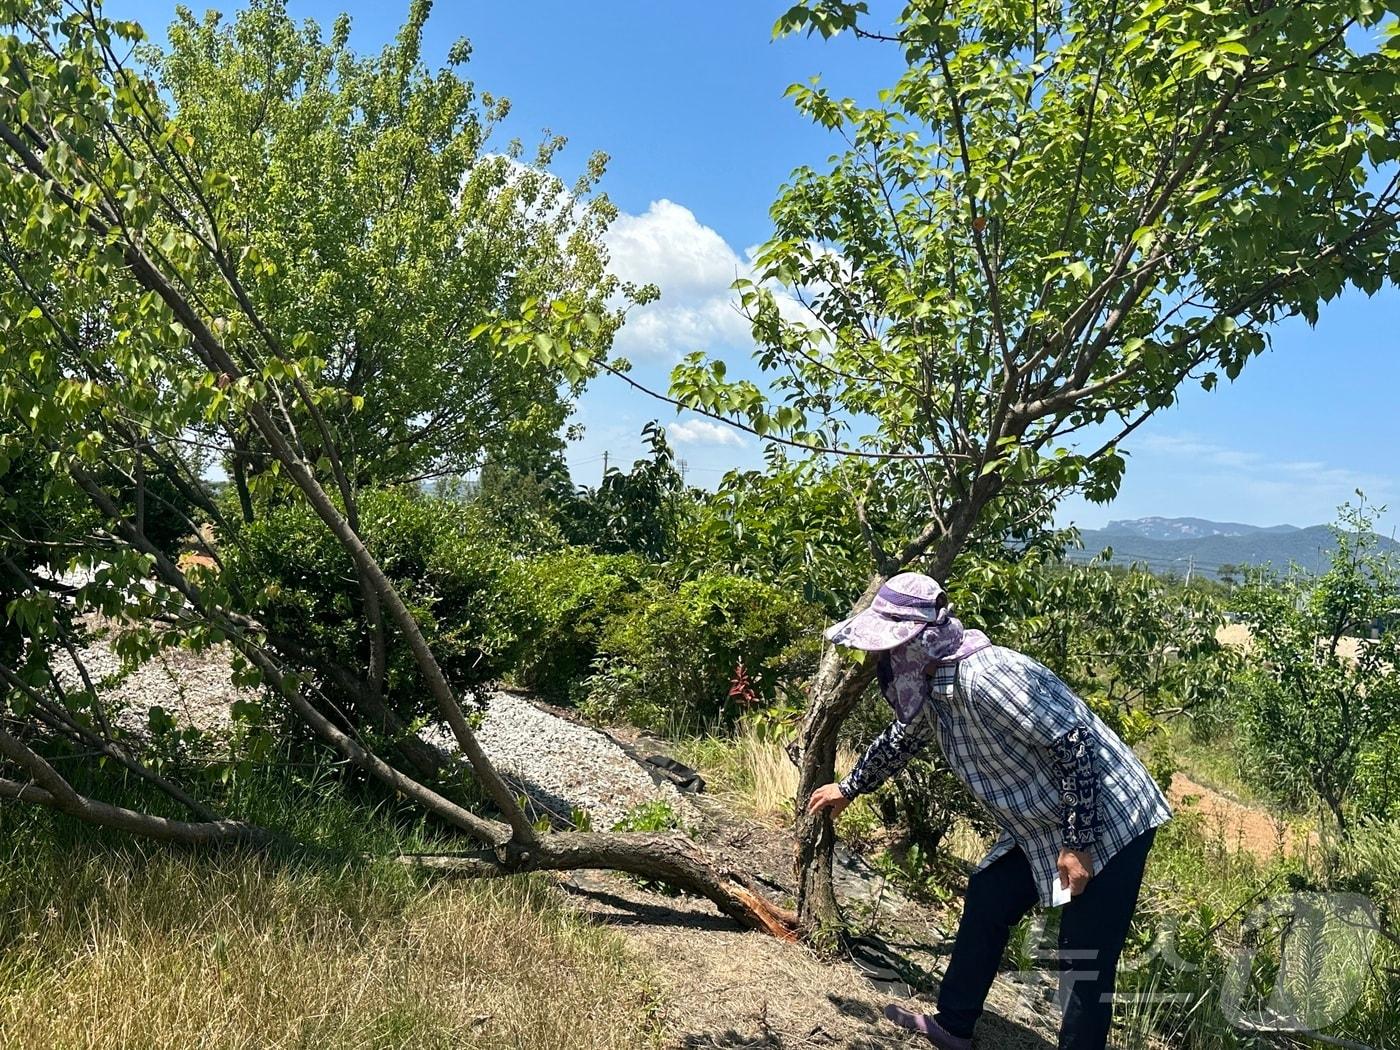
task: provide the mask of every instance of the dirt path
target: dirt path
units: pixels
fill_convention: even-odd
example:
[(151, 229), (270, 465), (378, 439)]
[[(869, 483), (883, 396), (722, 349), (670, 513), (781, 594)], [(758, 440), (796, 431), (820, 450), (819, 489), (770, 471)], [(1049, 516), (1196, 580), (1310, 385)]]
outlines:
[(1281, 855), (1297, 855), (1314, 842), (1314, 836), (1292, 829), (1287, 821), (1278, 819), (1265, 810), (1241, 802), (1195, 781), (1182, 772), (1173, 776), (1168, 795), (1177, 812), (1194, 812), (1200, 814), (1206, 832), (1216, 834), (1227, 848), (1236, 851), (1247, 851), (1263, 861), (1273, 860)]
[[(890, 946), (927, 976), (929, 992), (872, 983), (853, 962), (824, 960), (811, 950), (739, 928), (700, 899), (660, 896), (612, 874), (576, 872), (560, 880), (584, 914), (623, 933), (655, 978), (666, 1050), (713, 1048), (826, 1048), (830, 1050), (876, 1050), (930, 1045), (886, 1022), (881, 1011), (891, 1002), (933, 1010), (933, 993), (946, 960), (952, 916), (909, 902), (851, 857), (841, 884), (846, 901), (866, 896), (865, 908), (879, 910), (879, 929)], [(1057, 1029), (1046, 983), (1022, 987), (1000, 978), (990, 997), (988, 1013), (979, 1027), (978, 1046), (1010, 1050), (1051, 1050)], [(742, 850), (753, 871), (780, 884), (789, 881), (782, 870), (790, 865), (790, 847), (784, 832), (735, 818), (717, 802), (700, 795), (697, 807), (705, 817), (699, 836), (719, 846)]]

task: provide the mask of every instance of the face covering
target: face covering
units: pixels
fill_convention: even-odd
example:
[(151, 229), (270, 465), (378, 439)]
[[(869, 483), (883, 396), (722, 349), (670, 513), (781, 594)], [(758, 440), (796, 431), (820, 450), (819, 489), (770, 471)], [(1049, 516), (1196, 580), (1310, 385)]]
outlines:
[[(882, 654), (876, 666), (877, 677), (883, 695), (890, 704), (899, 720), (908, 723), (916, 717), (928, 698), (927, 675), (936, 666), (954, 663), (990, 646), (991, 640), (981, 631), (965, 629), (956, 617), (945, 615), (903, 646)], [(894, 688), (896, 676), (917, 676), (917, 683), (898, 689)]]

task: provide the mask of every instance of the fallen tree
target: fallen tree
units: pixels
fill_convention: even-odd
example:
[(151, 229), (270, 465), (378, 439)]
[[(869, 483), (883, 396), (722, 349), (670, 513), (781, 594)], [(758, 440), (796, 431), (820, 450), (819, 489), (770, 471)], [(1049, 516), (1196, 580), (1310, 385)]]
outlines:
[[(169, 115), (157, 89), (122, 53), (141, 38), (138, 26), (107, 20), (95, 4), (48, 0), (0, 7), (6, 35), (0, 43), (0, 290), (5, 306), (0, 322), (0, 461), (31, 464), (30, 484), (5, 496), (37, 500), (50, 512), (14, 522), (0, 542), (17, 639), (7, 640), (18, 669), (6, 672), (0, 722), (0, 795), (129, 833), (195, 845), (268, 846), (277, 833), (217, 812), (147, 765), (106, 716), (102, 697), (78, 653), (79, 616), (97, 611), (123, 625), (124, 654), (139, 659), (167, 646), (229, 643), (294, 717), (371, 778), (481, 846), (471, 857), (421, 858), (414, 864), (486, 875), (569, 868), (607, 868), (655, 878), (708, 898), (735, 920), (791, 937), (796, 916), (767, 899), (754, 882), (684, 836), (538, 831), (478, 743), (463, 704), (405, 599), (366, 545), (359, 523), (357, 477), (346, 467), (335, 415), (354, 411), (357, 397), (329, 384), (315, 337), (285, 324), (297, 311), (265, 308), (296, 289), (250, 242), (229, 200), (239, 191), (223, 172), (203, 167), (188, 131)], [(368, 645), (358, 668), (299, 665), (294, 641), (269, 632), (242, 608), (214, 544), (202, 541), (202, 558), (179, 561), (153, 539), (148, 526), (158, 479), (220, 522), (189, 446), (230, 450), (235, 461), (251, 446), (261, 457), (262, 482), (306, 503), (340, 546), (357, 585)], [(372, 742), (407, 730), (383, 702), (386, 650), (406, 647), (419, 682), (452, 735), (490, 809), (465, 805), (452, 784), (433, 783), (431, 764), (382, 755)], [(187, 821), (129, 809), (86, 796), (42, 754), (47, 744), (68, 739), (93, 761), (114, 758), (187, 811)], [(412, 80), (426, 4), (420, 3), (387, 66)], [(330, 669), (358, 703), (349, 711), (317, 695)], [(73, 659), (83, 686), (65, 688), (50, 657), (62, 649)], [(64, 583), (63, 569), (89, 569), (86, 580)]]

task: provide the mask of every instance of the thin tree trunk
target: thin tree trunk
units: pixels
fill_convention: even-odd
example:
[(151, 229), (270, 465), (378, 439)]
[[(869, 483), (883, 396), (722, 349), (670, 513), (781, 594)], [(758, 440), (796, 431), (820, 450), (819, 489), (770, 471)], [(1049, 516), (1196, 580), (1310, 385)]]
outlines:
[[(834, 889), (832, 870), (836, 837), (833, 823), (825, 812), (814, 817), (806, 813), (806, 801), (815, 789), (834, 780), (839, 731), (874, 675), (874, 660), (859, 666), (844, 664), (838, 651), (829, 645), (823, 654), (800, 735), (801, 757), (796, 812), (798, 899), (801, 928), (809, 936), (833, 930), (843, 924)], [(864, 609), (882, 581), (878, 577), (856, 609)]]
[(233, 478), (243, 520), (246, 524), (251, 524), (255, 519), (255, 512), (247, 477), (247, 452), (246, 443), (234, 434), (233, 439), (233, 452), (230, 458), (233, 466)]
[(129, 834), (188, 845), (234, 845), (255, 846), (270, 845), (277, 837), (265, 829), (239, 821), (229, 820), (189, 822), (170, 819), (106, 803), (79, 795), (72, 798), (63, 798), (32, 783), (22, 783), (8, 779), (0, 779), (0, 797), (39, 805), (60, 811), (92, 825), (107, 827)]
[(91, 824), (109, 827), (128, 833), (168, 841), (209, 844), (216, 843), (263, 843), (272, 841), (272, 836), (264, 830), (238, 821), (224, 820), (189, 822), (174, 820), (98, 801), (81, 794), (46, 760), (21, 740), (0, 725), (0, 756), (26, 773), (31, 779), (27, 783), (5, 778), (0, 780), (0, 797), (27, 802), (58, 810)]

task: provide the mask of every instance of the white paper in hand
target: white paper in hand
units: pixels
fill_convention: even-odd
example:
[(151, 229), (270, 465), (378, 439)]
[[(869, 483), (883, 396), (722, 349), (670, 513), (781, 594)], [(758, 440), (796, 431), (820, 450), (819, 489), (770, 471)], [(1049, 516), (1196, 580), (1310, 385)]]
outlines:
[(1072, 897), (1070, 888), (1063, 886), (1058, 876), (1053, 883), (1051, 907), (1060, 907), (1069, 903)]

